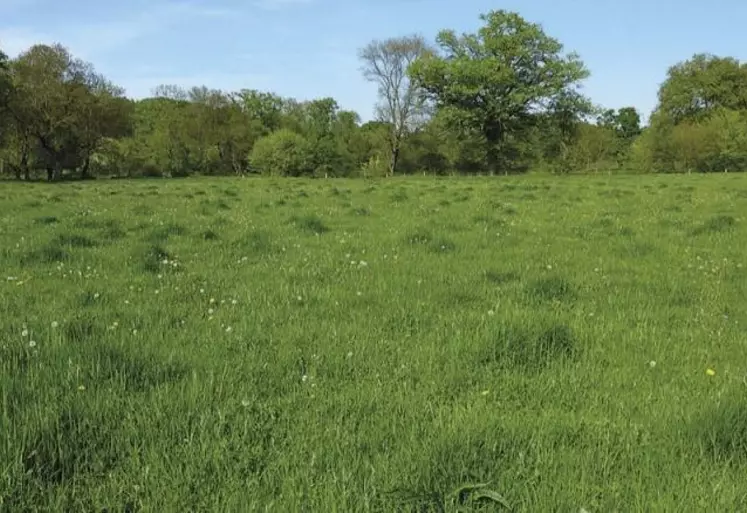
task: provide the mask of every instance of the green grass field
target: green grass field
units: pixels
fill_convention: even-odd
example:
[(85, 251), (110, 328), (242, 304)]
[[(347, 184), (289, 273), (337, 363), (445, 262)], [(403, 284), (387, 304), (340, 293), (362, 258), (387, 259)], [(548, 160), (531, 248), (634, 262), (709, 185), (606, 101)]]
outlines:
[(747, 175), (459, 179), (394, 179), (376, 182), (249, 179), (108, 181), (60, 185), (0, 183), (0, 511), (199, 511), (569, 511), (747, 511)]

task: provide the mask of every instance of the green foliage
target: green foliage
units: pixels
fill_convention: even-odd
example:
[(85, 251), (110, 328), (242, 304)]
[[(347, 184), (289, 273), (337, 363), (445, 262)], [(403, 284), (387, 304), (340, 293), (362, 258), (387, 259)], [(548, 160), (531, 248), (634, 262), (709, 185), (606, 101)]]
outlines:
[(576, 54), (564, 55), (561, 43), (545, 34), (540, 26), (527, 21), (516, 13), (499, 10), (488, 13), (480, 18), (485, 24), (477, 33), (458, 36), (451, 30), (440, 31), (437, 40), (443, 55), (429, 54), (417, 60), (411, 67), (411, 74), (416, 84), (424, 89), (442, 111), (449, 125), (462, 132), (474, 131), (483, 136), (489, 169), (494, 172), (510, 169), (512, 159), (533, 110), (552, 110), (566, 98), (576, 96), (574, 87), (589, 74)]
[[(11, 60), (0, 51), (0, 176), (29, 181), (45, 177), (50, 181), (112, 177), (120, 178), (243, 175), (255, 171), (279, 176), (354, 177), (376, 178), (394, 174), (485, 174), (548, 171), (553, 173), (646, 172), (730, 172), (747, 170), (747, 65), (733, 58), (701, 54), (671, 67), (659, 93), (659, 103), (646, 128), (641, 128), (641, 114), (633, 107), (610, 109), (594, 107), (578, 90), (588, 72), (578, 55), (566, 52), (562, 43), (516, 12), (493, 10), (479, 17), (483, 24), (476, 32), (459, 35), (451, 29), (438, 33), (435, 47), (422, 35), (375, 40), (359, 51), (364, 77), (377, 85), (379, 94), (374, 121), (363, 123), (356, 112), (341, 110), (335, 98), (323, 97), (302, 101), (259, 90), (222, 91), (203, 87), (158, 86), (150, 97), (135, 101), (125, 98), (124, 91), (61, 45), (34, 45)], [(231, 209), (224, 201), (218, 208)]]
[(692, 59), (677, 64), (669, 69), (667, 78), (659, 92), (659, 105), (656, 112), (677, 124), (686, 121), (698, 121), (708, 117), (715, 110), (721, 109), (734, 110), (747, 110), (747, 63), (742, 64), (737, 60), (729, 57), (723, 58), (708, 54), (696, 54)]
[(299, 134), (286, 129), (281, 129), (259, 140), (253, 148), (250, 158), (250, 164), (253, 170), (259, 173), (276, 176), (302, 176), (311, 174), (314, 170), (313, 153), (312, 149), (306, 138)]

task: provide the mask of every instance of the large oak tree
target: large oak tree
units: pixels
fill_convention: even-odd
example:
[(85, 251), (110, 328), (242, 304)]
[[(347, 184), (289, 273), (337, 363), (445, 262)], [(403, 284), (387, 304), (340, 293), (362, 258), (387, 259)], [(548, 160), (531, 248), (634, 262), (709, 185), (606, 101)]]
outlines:
[(531, 125), (535, 114), (550, 111), (562, 105), (564, 110), (581, 98), (577, 91), (578, 84), (589, 75), (577, 54), (563, 54), (563, 45), (545, 33), (541, 26), (527, 21), (518, 14), (498, 9), (481, 16), (484, 25), (477, 33), (458, 36), (453, 30), (440, 31), (436, 41), (442, 52), (438, 54), (426, 54), (414, 62), (410, 69), (414, 83), (426, 91), (449, 120), (452, 127), (462, 132), (481, 134), (486, 148), (487, 163), (491, 171), (504, 170), (510, 166), (510, 156), (505, 145), (511, 137), (521, 137), (521, 132)]

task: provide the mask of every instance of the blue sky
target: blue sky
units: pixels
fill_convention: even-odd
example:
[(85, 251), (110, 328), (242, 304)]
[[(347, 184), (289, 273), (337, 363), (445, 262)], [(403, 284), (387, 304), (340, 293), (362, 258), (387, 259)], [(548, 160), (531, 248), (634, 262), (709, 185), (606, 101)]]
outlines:
[(365, 119), (370, 119), (377, 90), (360, 77), (357, 49), (372, 39), (419, 33), (431, 39), (443, 28), (472, 32), (479, 27), (478, 14), (500, 8), (517, 11), (529, 20), (542, 24), (546, 32), (580, 54), (593, 74), (583, 88), (595, 103), (615, 108), (632, 104), (647, 115), (655, 105), (657, 89), (670, 65), (701, 51), (747, 59), (747, 0), (508, 0), (500, 2), (481, 0), (131, 0), (121, 1), (79, 0), (0, 0), (0, 48), (12, 56), (34, 43), (61, 42), (77, 56), (92, 62), (98, 71), (125, 88), (131, 97), (146, 97), (157, 84), (204, 85), (225, 90), (256, 88), (302, 99), (333, 96), (343, 108), (356, 110)]

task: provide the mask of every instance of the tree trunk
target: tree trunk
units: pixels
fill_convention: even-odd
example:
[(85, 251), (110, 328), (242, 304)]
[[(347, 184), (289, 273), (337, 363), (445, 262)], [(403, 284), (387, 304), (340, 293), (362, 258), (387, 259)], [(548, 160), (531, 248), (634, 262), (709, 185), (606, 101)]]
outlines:
[(392, 149), (392, 153), (390, 163), (390, 176), (394, 176), (397, 166), (399, 159), (400, 150), (398, 145)]
[(86, 180), (90, 178), (91, 177), (89, 172), (90, 170), (90, 157), (91, 156), (87, 155), (84, 161), (83, 165), (81, 169), (81, 180)]
[(48, 166), (47, 167), (46, 169), (47, 173), (47, 180), (48, 182), (52, 182), (54, 179), (54, 171), (52, 167)]

